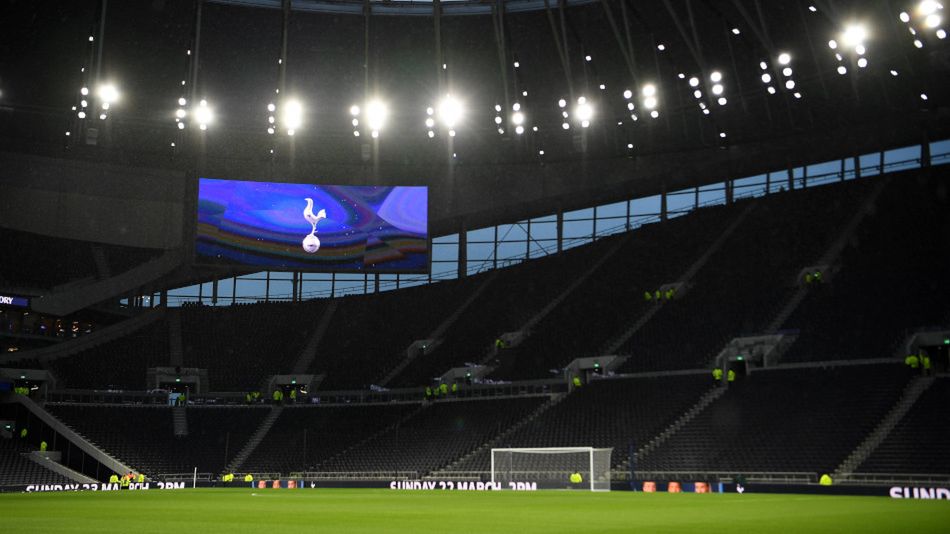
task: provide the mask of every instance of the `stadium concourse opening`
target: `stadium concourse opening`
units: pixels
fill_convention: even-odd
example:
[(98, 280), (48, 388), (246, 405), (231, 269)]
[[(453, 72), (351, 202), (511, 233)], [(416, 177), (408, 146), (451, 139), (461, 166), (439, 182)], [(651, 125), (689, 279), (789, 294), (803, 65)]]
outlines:
[(734, 531), (943, 531), (950, 522), (950, 360), (950, 118), (945, 5), (941, 1), (756, 3), (568, 1), (81, 0), (10, 4), (0, 24), (0, 356), (0, 508), (5, 526), (17, 530), (103, 530), (121, 523), (142, 531), (307, 529), (335, 532), (416, 532), (436, 526), (479, 532)]

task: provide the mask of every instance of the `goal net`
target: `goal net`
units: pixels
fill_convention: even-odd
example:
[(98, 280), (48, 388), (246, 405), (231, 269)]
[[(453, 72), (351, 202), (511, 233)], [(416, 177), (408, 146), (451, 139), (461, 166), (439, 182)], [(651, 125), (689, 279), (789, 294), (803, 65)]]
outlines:
[(536, 483), (539, 489), (576, 489), (596, 491), (610, 491), (610, 473), (612, 448), (573, 447), (561, 448), (493, 448), (491, 452), (491, 473), (492, 481), (506, 489), (520, 483)]

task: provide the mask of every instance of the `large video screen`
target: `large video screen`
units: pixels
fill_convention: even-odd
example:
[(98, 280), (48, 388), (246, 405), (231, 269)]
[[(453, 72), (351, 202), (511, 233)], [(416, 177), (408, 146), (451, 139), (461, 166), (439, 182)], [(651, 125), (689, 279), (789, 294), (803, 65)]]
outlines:
[(270, 270), (425, 273), (429, 267), (428, 240), (428, 191), (426, 187), (386, 186), (337, 186), (246, 181), (200, 178), (198, 190), (196, 248), (197, 262), (257, 267)]

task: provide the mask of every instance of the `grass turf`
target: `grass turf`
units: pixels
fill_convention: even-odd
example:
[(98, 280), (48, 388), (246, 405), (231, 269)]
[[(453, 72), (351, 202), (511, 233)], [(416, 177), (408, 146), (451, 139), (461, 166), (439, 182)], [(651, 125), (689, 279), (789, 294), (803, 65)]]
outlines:
[(510, 492), (443, 492), (333, 489), (277, 490), (228, 489), (159, 490), (155, 491), (0, 494), (0, 521), (5, 532), (135, 532), (139, 533), (242, 532), (411, 533), (431, 531), (459, 533), (518, 533), (703, 532), (946, 532), (950, 527), (950, 502), (943, 500), (900, 500), (880, 497), (726, 494), (649, 494), (626, 492), (599, 493), (544, 491), (528, 493)]

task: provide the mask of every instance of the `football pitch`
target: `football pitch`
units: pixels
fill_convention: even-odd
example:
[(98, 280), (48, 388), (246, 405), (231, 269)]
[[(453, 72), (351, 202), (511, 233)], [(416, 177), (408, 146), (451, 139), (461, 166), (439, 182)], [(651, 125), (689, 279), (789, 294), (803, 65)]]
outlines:
[(598, 493), (549, 491), (529, 492), (446, 492), (336, 489), (260, 490), (230, 488), (226, 489), (0, 494), (0, 519), (4, 532), (121, 532), (154, 533), (230, 532), (422, 533), (429, 532), (464, 533), (511, 533), (716, 532), (947, 532), (950, 528), (950, 502), (943, 500), (899, 500), (890, 498), (804, 495)]

